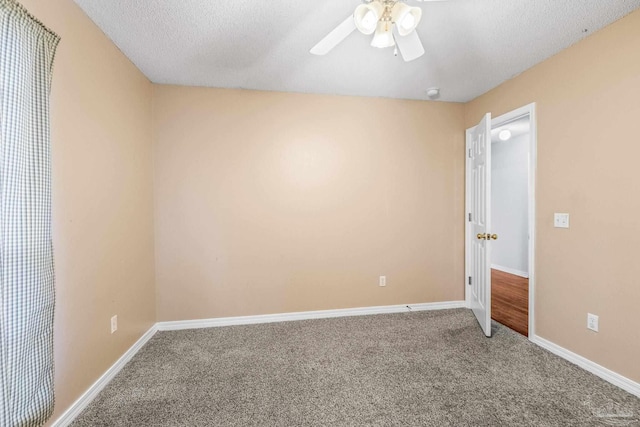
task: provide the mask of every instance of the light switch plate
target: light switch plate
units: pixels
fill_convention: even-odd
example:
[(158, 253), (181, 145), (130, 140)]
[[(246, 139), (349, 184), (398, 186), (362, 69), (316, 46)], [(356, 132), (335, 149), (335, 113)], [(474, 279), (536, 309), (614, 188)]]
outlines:
[(118, 327), (117, 322), (117, 315), (113, 315), (115, 316), (111, 317), (111, 323), (110, 321), (111, 327), (111, 334), (115, 333), (116, 332)]
[(554, 227), (559, 228), (569, 228), (569, 214), (567, 213), (554, 213)]

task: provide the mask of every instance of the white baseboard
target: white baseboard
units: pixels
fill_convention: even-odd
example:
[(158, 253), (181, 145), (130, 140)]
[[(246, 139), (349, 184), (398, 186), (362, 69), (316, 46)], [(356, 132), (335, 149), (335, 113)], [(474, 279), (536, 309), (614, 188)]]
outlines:
[(640, 384), (634, 381), (608, 369), (584, 357), (570, 351), (552, 342), (538, 336), (529, 336), (530, 341), (551, 352), (584, 369), (592, 373), (610, 383), (640, 398)]
[(51, 427), (65, 427), (71, 424), (76, 417), (90, 404), (97, 395), (113, 378), (157, 331), (155, 323), (151, 328), (128, 349), (104, 374), (60, 416), (56, 421), (51, 424)]
[(494, 264), (491, 264), (491, 269), (493, 269), (511, 274), (519, 276), (524, 278), (528, 278), (529, 276), (528, 272), (523, 271), (502, 266)]
[[(299, 320), (331, 318), (377, 314), (462, 308), (466, 308), (465, 300), (444, 302), (368, 307), (301, 312), (193, 320), (159, 322), (154, 325), (122, 356), (81, 396), (53, 423), (50, 427), (67, 427), (91, 402), (96, 396), (157, 331), (174, 330), (279, 322)], [(595, 363), (558, 345), (538, 336), (532, 335), (530, 341), (567, 360), (634, 395), (640, 397), (640, 384)]]
[(177, 321), (169, 321), (159, 322), (155, 325), (159, 331), (190, 329), (239, 325), (243, 325), (301, 320), (317, 319), (392, 313), (460, 308), (466, 308), (466, 301), (451, 301), (445, 302), (410, 304), (339, 309), (261, 315), (217, 318)]

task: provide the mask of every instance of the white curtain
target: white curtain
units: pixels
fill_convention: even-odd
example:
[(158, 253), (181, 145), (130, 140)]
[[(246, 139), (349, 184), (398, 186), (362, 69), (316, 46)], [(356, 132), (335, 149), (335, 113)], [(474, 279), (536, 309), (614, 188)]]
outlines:
[(54, 402), (53, 389), (53, 339), (54, 281), (53, 256), (51, 237), (51, 169), (49, 115), (49, 98), (52, 64), (59, 38), (33, 17), (16, 0), (0, 0), (0, 398), (0, 426), (41, 426), (52, 414)]

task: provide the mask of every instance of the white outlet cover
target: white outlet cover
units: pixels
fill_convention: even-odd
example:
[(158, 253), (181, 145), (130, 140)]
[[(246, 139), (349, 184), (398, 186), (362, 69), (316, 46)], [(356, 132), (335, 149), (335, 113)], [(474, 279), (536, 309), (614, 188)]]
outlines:
[(379, 279), (379, 286), (384, 287), (386, 286), (386, 276), (380, 276)]
[(599, 317), (596, 315), (589, 313), (588, 312), (587, 324), (587, 328), (596, 332), (598, 332), (599, 328)]
[(569, 228), (569, 214), (567, 213), (554, 213), (554, 227), (557, 228)]

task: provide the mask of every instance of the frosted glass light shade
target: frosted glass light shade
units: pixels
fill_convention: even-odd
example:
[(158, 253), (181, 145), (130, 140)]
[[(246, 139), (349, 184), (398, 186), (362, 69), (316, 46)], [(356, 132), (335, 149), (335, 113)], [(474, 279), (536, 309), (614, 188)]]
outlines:
[(511, 131), (507, 129), (505, 129), (500, 131), (498, 136), (501, 141), (506, 141), (510, 139), (512, 135)]
[(364, 34), (367, 35), (374, 33), (379, 20), (384, 12), (384, 6), (380, 3), (376, 1), (371, 2), (371, 3), (359, 5), (355, 10), (354, 15), (354, 21), (357, 29)]
[(392, 24), (384, 22), (379, 22), (372, 40), (371, 46), (379, 48), (383, 48), (395, 46), (395, 42), (392, 31)]
[(399, 2), (394, 5), (392, 12), (392, 18), (397, 26), (399, 35), (404, 36), (408, 35), (411, 31), (415, 30), (421, 19), (422, 11), (419, 7), (411, 7), (404, 3)]

